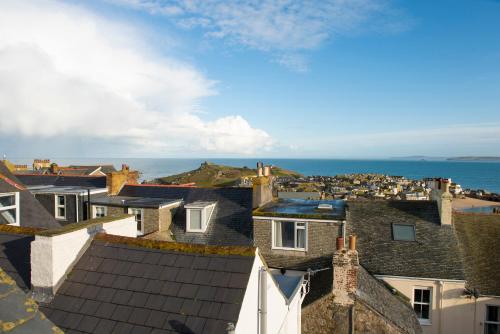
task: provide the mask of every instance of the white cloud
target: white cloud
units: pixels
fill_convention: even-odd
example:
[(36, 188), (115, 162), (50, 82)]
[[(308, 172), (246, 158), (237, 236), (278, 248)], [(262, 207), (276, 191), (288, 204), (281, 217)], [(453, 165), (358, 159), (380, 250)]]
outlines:
[[(235, 153), (252, 153), (250, 148), (259, 146), (270, 141), (269, 135), (262, 130), (252, 128), (244, 119), (238, 116), (230, 116), (212, 121), (203, 121), (196, 113), (200, 99), (215, 94), (214, 81), (208, 79), (186, 63), (155, 54), (147, 44), (141, 31), (125, 24), (101, 17), (81, 8), (50, 1), (34, 1), (30, 2), (0, 2), (0, 135), (18, 135), (26, 137), (100, 138), (115, 142), (124, 141), (129, 145), (131, 151), (157, 151), (167, 152), (174, 148), (193, 150), (207, 149), (214, 152)], [(245, 140), (233, 140), (234, 133), (226, 128), (233, 127)], [(175, 9), (164, 8), (164, 12), (175, 13)]]
[(225, 40), (231, 43), (236, 43), (255, 49), (272, 53), (278, 58), (277, 62), (302, 72), (306, 63), (302, 60), (299, 66), (295, 66), (298, 51), (310, 50), (318, 47), (327, 40), (342, 34), (357, 32), (367, 28), (379, 32), (385, 30), (392, 32), (396, 30), (405, 30), (407, 26), (401, 13), (391, 8), (388, 0), (326, 0), (320, 1), (298, 0), (271, 0), (265, 1), (239, 0), (233, 1), (214, 0), (107, 0), (113, 3), (119, 4), (146, 11), (152, 14), (161, 14), (175, 19), (180, 26), (186, 28), (202, 27), (208, 36)]

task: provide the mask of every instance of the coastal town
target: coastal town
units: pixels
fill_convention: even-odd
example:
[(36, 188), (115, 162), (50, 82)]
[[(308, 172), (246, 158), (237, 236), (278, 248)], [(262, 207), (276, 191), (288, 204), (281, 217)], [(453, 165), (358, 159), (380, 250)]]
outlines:
[[(244, 180), (226, 165), (219, 174), (220, 166), (204, 162), (199, 169), (170, 177), (174, 185), (139, 181), (140, 172), (125, 164), (119, 169), (107, 164), (61, 166), (48, 159), (35, 159), (30, 167), (15, 164), (5, 159), (0, 162), (0, 290), (6, 292), (0, 298), (1, 325), (15, 333), (34, 327), (36, 333), (253, 333), (297, 334), (302, 333), (450, 333), (495, 332), (500, 324), (494, 316), (500, 309), (500, 264), (494, 254), (500, 252), (500, 210), (488, 202), (469, 197), (447, 178), (428, 178), (422, 181), (372, 174), (345, 175), (332, 177), (306, 177), (259, 162), (255, 169), (245, 168)], [(225, 185), (200, 186), (193, 182), (181, 184), (179, 180), (200, 179), (201, 174), (224, 179)], [(493, 208), (490, 212), (474, 213), (463, 209), (477, 205)], [(321, 185), (321, 191), (302, 187), (307, 184)], [(235, 177), (234, 184), (227, 184), (229, 175)], [(329, 197), (324, 195), (326, 188), (332, 193)], [(415, 199), (409, 193), (419, 194)]]

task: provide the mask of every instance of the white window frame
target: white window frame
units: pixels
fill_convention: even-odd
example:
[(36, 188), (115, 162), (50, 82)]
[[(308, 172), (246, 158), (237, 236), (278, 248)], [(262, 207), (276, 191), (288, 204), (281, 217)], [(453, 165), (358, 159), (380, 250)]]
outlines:
[[(209, 205), (203, 206), (197, 206), (189, 205), (185, 206), (186, 212), (186, 232), (196, 232), (200, 233), (206, 232), (212, 215), (215, 209), (215, 203)], [(193, 210), (201, 210), (201, 229), (195, 229), (191, 228), (190, 224), (191, 212)]]
[(488, 312), (488, 307), (495, 307), (500, 308), (500, 305), (495, 305), (487, 304), (485, 308), (485, 318), (484, 325), (485, 323), (484, 330), (486, 334), (486, 325), (489, 324), (497, 325), (499, 329), (500, 327), (500, 321), (491, 321), (487, 320)]
[(0, 211), (6, 211), (14, 209), (16, 210), (16, 222), (8, 225), (17, 226), (21, 225), (20, 224), (20, 199), (19, 192), (12, 192), (10, 193), (2, 193), (1, 192), (0, 197), (9, 197), (14, 196), (15, 204), (10, 206), (2, 207), (0, 207)]
[[(66, 199), (66, 195), (62, 195), (56, 194), (55, 197), (55, 213), (54, 215), (56, 219), (60, 219), (65, 220), (67, 216), (67, 210), (66, 203), (67, 203)], [(64, 199), (64, 205), (60, 205), (58, 199), (59, 197), (63, 197)], [(59, 213), (59, 208), (64, 208), (64, 216), (60, 216)]]
[(141, 218), (141, 231), (137, 230), (138, 235), (144, 235), (144, 209), (142, 208), (128, 208), (128, 214), (130, 214), (134, 215), (134, 218), (137, 224), (137, 217), (135, 212), (133, 211), (140, 210)]
[[(97, 209), (99, 208), (103, 208), (104, 210), (103, 209), (104, 213), (104, 216), (102, 217), (106, 217), (108, 214), (108, 208), (107, 206), (97, 205), (93, 205), (93, 218), (98, 218), (97, 215)], [(101, 218), (100, 216), (99, 218)]]
[[(271, 221), (272, 225), (272, 233), (271, 238), (272, 236), (272, 249), (297, 251), (304, 252), (308, 250), (308, 222), (304, 221), (277, 220), (273, 220)], [(282, 222), (289, 223), (294, 223), (294, 244), (296, 247), (297, 241), (297, 230), (300, 229), (305, 230), (305, 247), (303, 248), (293, 247), (294, 248), (288, 247), (280, 247), (275, 245), (275, 233), (276, 235), (275, 227), (277, 222), (282, 223)], [(297, 224), (304, 224), (304, 226), (303, 227), (299, 226), (298, 228)]]
[[(419, 323), (422, 325), (431, 325), (432, 323), (433, 300), (433, 289), (432, 287), (424, 286), (415, 286), (413, 287), (412, 300), (411, 298), (412, 303), (412, 307), (413, 309), (415, 304), (422, 305), (429, 305), (429, 319), (419, 318), (418, 319)], [(419, 302), (415, 302), (415, 290), (426, 290), (430, 291), (429, 296), (429, 303)]]

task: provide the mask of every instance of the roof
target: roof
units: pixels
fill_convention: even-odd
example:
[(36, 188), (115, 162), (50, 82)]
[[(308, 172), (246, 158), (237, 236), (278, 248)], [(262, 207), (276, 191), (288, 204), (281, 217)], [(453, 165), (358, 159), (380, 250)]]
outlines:
[[(465, 280), (463, 263), (460, 254), (457, 236), (452, 226), (441, 226), (440, 219), (436, 202), (428, 201), (373, 201), (348, 202), (347, 227), (347, 234), (353, 234), (358, 236), (358, 248), (360, 263), (372, 274), (413, 277)], [(415, 226), (416, 241), (394, 241), (392, 235), (392, 223), (410, 224)]]
[[(187, 252), (159, 249), (118, 242), (111, 237), (105, 235), (93, 240), (90, 246), (79, 260), (58, 291), (54, 299), (42, 308), (47, 317), (64, 330), (94, 333), (157, 333), (161, 331), (187, 333), (224, 333), (229, 322), (237, 323), (241, 306), (255, 257), (255, 251), (249, 256)], [(134, 238), (114, 238), (120, 240), (126, 240)], [(134, 241), (136, 243), (148, 241)]]
[(16, 174), (17, 178), (24, 184), (28, 186), (42, 185), (65, 186), (75, 186), (89, 188), (87, 187), (96, 188), (106, 188), (106, 176), (88, 176), (48, 175), (26, 174)]
[(34, 239), (33, 235), (29, 234), (23, 234), (20, 229), (16, 228), (17, 232), (10, 232), (0, 231), (0, 267), (16, 282), (18, 287), (27, 292), (31, 286), (31, 282), (30, 277), (31, 273), (30, 254), (30, 247), (31, 243)]
[(142, 198), (123, 196), (104, 196), (92, 200), (92, 205), (100, 205), (113, 206), (124, 207), (147, 208), (158, 208), (162, 206), (178, 203), (183, 199), (170, 199), (160, 198), (140, 197)]
[(467, 284), (470, 289), (477, 289), (481, 295), (489, 295), (500, 296), (500, 258), (492, 254), (500, 254), (500, 215), (494, 214), (464, 214), (454, 213), (454, 224), (460, 241), (460, 245), (464, 255), (465, 269)]
[(86, 169), (90, 171), (88, 172), (92, 172), (99, 168), (102, 168), (99, 170), (105, 174), (106, 174), (117, 171), (114, 166), (115, 165), (110, 164), (108, 165), (71, 165), (67, 167), (81, 169)]
[(186, 209), (176, 210), (172, 220), (171, 230), (176, 241), (189, 243), (215, 245), (253, 245), (252, 194), (252, 189), (244, 188), (204, 188), (182, 187), (172, 187), (133, 185), (125, 185), (118, 196), (159, 198), (172, 199), (181, 199), (186, 203), (190, 203), (198, 201), (213, 202), (217, 203), (205, 233), (190, 232), (186, 232)]
[(73, 194), (77, 193), (81, 195), (86, 195), (89, 189), (91, 191), (91, 195), (100, 193), (107, 192), (107, 188), (82, 187), (80, 186), (32, 186), (28, 187), (29, 191), (33, 194)]
[(15, 281), (0, 267), (0, 321), (3, 330), (16, 334), (25, 333), (62, 333), (51, 321), (47, 319), (43, 313), (39, 311), (38, 306), (34, 300), (30, 298), (21, 290), (17, 286)]
[(0, 177), (0, 193), (15, 192), (19, 192), (20, 202), (20, 225), (26, 227), (49, 228), (55, 228), (61, 226), (59, 222), (40, 204), (29, 191), (24, 188), (20, 180), (8, 170), (4, 164), (0, 161), (0, 175), (3, 175), (6, 179)]
[[(318, 219), (331, 220), (343, 220), (345, 217), (345, 201), (341, 200), (308, 200), (287, 198), (289, 199), (280, 199), (267, 204), (260, 208), (254, 210), (253, 215), (258, 216), (288, 217), (293, 218)], [(319, 208), (319, 206), (323, 206), (324, 208)]]

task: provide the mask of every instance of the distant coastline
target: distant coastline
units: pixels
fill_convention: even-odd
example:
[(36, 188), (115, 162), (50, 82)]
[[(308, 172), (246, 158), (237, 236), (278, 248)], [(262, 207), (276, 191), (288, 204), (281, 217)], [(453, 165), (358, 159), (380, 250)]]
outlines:
[(500, 162), (500, 157), (494, 156), (466, 156), (462, 157), (452, 157), (445, 160), (452, 161), (491, 161)]
[(471, 161), (482, 162), (480, 161), (491, 162), (500, 162), (500, 156), (470, 156), (448, 157), (442, 157), (420, 156), (406, 156), (402, 157), (391, 157), (390, 160), (413, 161), (460, 161), (462, 162)]

